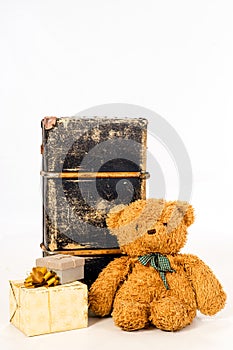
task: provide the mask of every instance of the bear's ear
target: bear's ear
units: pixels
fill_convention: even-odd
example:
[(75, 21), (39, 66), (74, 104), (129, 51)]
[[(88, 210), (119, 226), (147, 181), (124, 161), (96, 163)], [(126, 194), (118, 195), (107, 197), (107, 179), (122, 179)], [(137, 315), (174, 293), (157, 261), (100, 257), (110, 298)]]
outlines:
[(119, 222), (120, 217), (124, 210), (126, 206), (126, 205), (121, 204), (112, 208), (109, 212), (106, 219), (106, 223), (109, 229), (113, 229), (119, 227)]
[[(127, 225), (131, 222), (137, 219), (140, 215), (147, 202), (148, 201), (140, 199), (125, 205), (121, 204), (116, 206), (112, 208), (108, 214), (106, 221), (107, 227), (111, 230)], [(150, 208), (149, 203), (148, 206)]]
[(180, 210), (182, 212), (183, 216), (184, 222), (187, 227), (193, 224), (195, 218), (194, 213), (194, 208), (189, 203), (181, 201), (177, 201), (177, 206), (179, 211)]
[(184, 218), (185, 222), (187, 226), (187, 227), (191, 225), (191, 223), (192, 225), (195, 219), (194, 210), (194, 208), (192, 207), (193, 206), (189, 204), (186, 211)]

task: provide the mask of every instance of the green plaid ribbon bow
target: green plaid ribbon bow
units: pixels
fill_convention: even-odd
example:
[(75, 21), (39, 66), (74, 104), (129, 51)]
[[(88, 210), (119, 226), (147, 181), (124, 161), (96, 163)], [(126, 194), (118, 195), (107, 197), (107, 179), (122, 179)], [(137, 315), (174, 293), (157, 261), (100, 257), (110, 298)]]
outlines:
[(166, 289), (168, 290), (169, 288), (166, 278), (166, 272), (174, 272), (176, 271), (172, 269), (170, 265), (169, 259), (165, 256), (162, 255), (158, 253), (152, 253), (147, 255), (141, 256), (137, 259), (145, 266), (150, 262), (150, 265), (156, 269), (158, 271)]

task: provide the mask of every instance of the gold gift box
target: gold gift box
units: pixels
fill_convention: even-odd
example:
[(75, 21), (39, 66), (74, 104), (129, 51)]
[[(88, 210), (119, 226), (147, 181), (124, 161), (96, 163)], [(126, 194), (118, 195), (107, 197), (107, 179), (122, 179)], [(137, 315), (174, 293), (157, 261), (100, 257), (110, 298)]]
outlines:
[(43, 334), (77, 329), (87, 327), (88, 323), (88, 315), (87, 286), (79, 281), (53, 287), (25, 288), (23, 281), (9, 281), (10, 285), (10, 322), (28, 336), (33, 336)]

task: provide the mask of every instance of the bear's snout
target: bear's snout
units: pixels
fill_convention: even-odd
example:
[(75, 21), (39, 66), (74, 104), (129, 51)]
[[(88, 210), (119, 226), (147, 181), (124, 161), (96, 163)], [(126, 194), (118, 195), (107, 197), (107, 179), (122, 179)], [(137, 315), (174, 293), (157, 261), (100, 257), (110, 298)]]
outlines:
[(152, 229), (150, 230), (149, 230), (146, 232), (150, 235), (152, 235), (156, 233), (156, 229)]

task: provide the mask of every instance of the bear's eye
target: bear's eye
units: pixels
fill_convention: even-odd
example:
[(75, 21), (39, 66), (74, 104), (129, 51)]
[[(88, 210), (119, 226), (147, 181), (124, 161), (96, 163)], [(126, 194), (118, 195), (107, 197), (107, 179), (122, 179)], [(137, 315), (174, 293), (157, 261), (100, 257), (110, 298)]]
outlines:
[(164, 226), (167, 226), (167, 223), (163, 223)]

